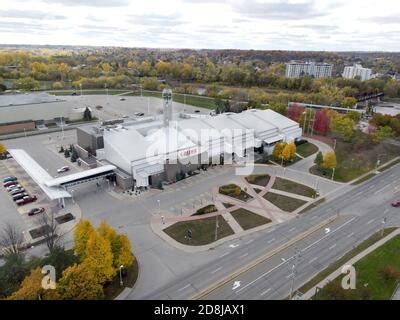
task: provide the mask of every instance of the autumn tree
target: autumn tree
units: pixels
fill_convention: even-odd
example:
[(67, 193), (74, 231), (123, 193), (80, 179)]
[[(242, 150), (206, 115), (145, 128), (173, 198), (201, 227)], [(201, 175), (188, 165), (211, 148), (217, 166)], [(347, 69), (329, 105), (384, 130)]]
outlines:
[(273, 150), (272, 155), (274, 159), (279, 159), (281, 158), (281, 154), (283, 150), (284, 146), (284, 144), (280, 142), (276, 143)]
[(357, 100), (353, 97), (345, 97), (342, 102), (341, 105), (342, 107), (347, 108), (354, 108), (356, 106)]
[(298, 104), (295, 103), (290, 105), (289, 106), (287, 110), (287, 117), (297, 122), (299, 122), (301, 117), (305, 110), (306, 109), (302, 106)]
[(0, 247), (3, 251), (3, 253), (8, 254), (14, 254), (19, 252), (22, 246), (24, 239), (22, 232), (14, 225), (10, 223), (5, 223), (5, 224), (0, 234)]
[(41, 87), (40, 86), (39, 82), (30, 77), (25, 77), (18, 79), (15, 83), (17, 89), (25, 90), (29, 91), (30, 90), (37, 90)]
[(331, 128), (332, 132), (340, 135), (343, 139), (343, 140), (348, 141), (353, 137), (354, 133), (354, 128), (355, 124), (353, 120), (345, 116), (340, 115), (336, 115), (332, 118), (331, 123)]
[(291, 142), (287, 144), (289, 149), (290, 155), (290, 159), (291, 159), (295, 156), (296, 152), (296, 146), (294, 142)]
[(115, 273), (115, 269), (113, 267), (113, 256), (110, 243), (100, 235), (96, 232), (92, 232), (89, 237), (86, 246), (85, 257), (82, 263), (85, 267), (93, 271), (98, 283), (104, 283), (107, 281), (111, 280)]
[(95, 273), (95, 271), (89, 268), (84, 264), (76, 264), (64, 270), (63, 275), (57, 285), (57, 290), (60, 296), (60, 299), (69, 300), (95, 300), (102, 299), (104, 295), (102, 285), (98, 282), (98, 278)]
[(6, 153), (7, 151), (6, 147), (5, 146), (5, 145), (0, 143), (0, 155), (2, 155)]
[(291, 146), (290, 148), (289, 144), (285, 144), (281, 153), (280, 158), (281, 160), (286, 162), (290, 160), (291, 158)]
[(35, 268), (37, 269), (32, 270), (30, 274), (26, 277), (24, 279), (21, 284), (19, 289), (6, 299), (10, 300), (39, 300), (44, 293), (45, 289), (43, 289), (42, 284), (43, 275), (40, 268)]
[(108, 63), (102, 63), (101, 66), (102, 71), (106, 73), (107, 73), (111, 72), (112, 68), (110, 64)]
[(92, 225), (91, 224), (88, 220), (81, 220), (76, 226), (74, 230), (74, 250), (77, 255), (83, 260), (86, 256), (86, 251), (87, 245), (90, 235), (96, 232)]
[(317, 111), (315, 115), (315, 120), (313, 125), (314, 127), (314, 132), (315, 130), (318, 134), (325, 135), (326, 135), (329, 129), (329, 121), (330, 121), (327, 113), (323, 111)]
[(325, 169), (332, 169), (336, 168), (337, 164), (335, 152), (333, 151), (329, 151), (324, 154), (322, 166)]

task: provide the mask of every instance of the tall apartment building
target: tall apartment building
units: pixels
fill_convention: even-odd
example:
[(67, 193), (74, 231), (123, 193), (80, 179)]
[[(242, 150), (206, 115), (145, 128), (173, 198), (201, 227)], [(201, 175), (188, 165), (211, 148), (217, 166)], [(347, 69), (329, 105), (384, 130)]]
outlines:
[(333, 65), (331, 64), (324, 63), (306, 62), (302, 62), (292, 61), (286, 64), (286, 78), (296, 78), (308, 75), (317, 78), (331, 77)]
[(344, 78), (350, 79), (354, 79), (355, 77), (359, 77), (361, 81), (365, 81), (371, 79), (372, 75), (372, 70), (368, 68), (363, 68), (360, 64), (356, 64), (353, 66), (346, 66), (343, 71), (342, 76)]

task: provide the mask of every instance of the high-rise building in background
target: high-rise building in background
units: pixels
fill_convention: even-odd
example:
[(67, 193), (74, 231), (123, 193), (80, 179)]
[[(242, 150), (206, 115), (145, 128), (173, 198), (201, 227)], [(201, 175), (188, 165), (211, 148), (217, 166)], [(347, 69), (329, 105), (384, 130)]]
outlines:
[(325, 63), (305, 62), (292, 61), (286, 64), (286, 78), (296, 78), (304, 76), (310, 76), (316, 78), (332, 77), (332, 71), (333, 65)]
[(346, 66), (342, 74), (342, 77), (348, 79), (353, 79), (357, 77), (359, 77), (361, 81), (365, 81), (371, 79), (372, 75), (372, 70), (368, 68), (363, 68), (361, 64), (356, 64), (352, 66)]

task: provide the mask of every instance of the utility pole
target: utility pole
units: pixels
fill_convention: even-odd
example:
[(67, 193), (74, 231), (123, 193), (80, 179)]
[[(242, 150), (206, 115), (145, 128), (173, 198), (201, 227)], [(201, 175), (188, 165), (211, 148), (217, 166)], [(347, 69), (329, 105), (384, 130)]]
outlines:
[(304, 117), (303, 132), (307, 131), (306, 130), (306, 123), (307, 113), (307, 109), (305, 109), (304, 113)]
[(299, 251), (296, 247), (295, 249), (295, 260), (292, 267), (292, 279), (290, 293), (289, 299), (292, 300), (293, 296), (294, 286), (296, 275), (296, 271), (299, 255), (300, 257), (300, 249)]
[(314, 112), (312, 123), (311, 131), (311, 135), (313, 135), (313, 131), (315, 120), (315, 118), (316, 112)]
[(218, 237), (218, 230), (219, 226), (218, 221), (218, 214), (216, 217), (215, 235), (215, 241), (217, 241)]
[(381, 236), (382, 238), (384, 234), (384, 230), (387, 219), (388, 218), (384, 217), (381, 223), (382, 223)]

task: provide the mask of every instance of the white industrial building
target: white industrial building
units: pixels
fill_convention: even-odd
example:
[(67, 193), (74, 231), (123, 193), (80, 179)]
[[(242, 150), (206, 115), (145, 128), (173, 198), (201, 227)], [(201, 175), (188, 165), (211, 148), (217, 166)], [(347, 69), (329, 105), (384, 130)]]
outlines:
[(309, 76), (317, 78), (323, 78), (332, 76), (332, 72), (333, 66), (332, 64), (323, 63), (307, 62), (296, 61), (292, 61), (286, 64), (286, 69), (285, 76), (288, 78), (298, 78), (304, 76)]
[(372, 77), (372, 69), (368, 68), (363, 68), (361, 64), (356, 64), (352, 66), (346, 66), (342, 74), (342, 77), (348, 79), (353, 79), (357, 77), (359, 77), (361, 81), (365, 81), (371, 79)]
[[(160, 117), (155, 117), (131, 122), (121, 123), (88, 129), (78, 129), (78, 146), (92, 140), (86, 136), (94, 135), (96, 143), (90, 148), (95, 150), (99, 161), (109, 163), (119, 168), (131, 181), (124, 185), (141, 187), (150, 186), (159, 186), (165, 181), (175, 181), (203, 166), (207, 166), (211, 164), (228, 163), (228, 160), (239, 161), (246, 159), (249, 151), (257, 150), (261, 152), (271, 153), (276, 141), (292, 141), (298, 139), (303, 135), (299, 124), (271, 110), (248, 110), (239, 114), (229, 113), (197, 118), (172, 120), (172, 116), (170, 100), (170, 93), (164, 94), (164, 101), (167, 111)], [(99, 142), (99, 134), (103, 141)]]

